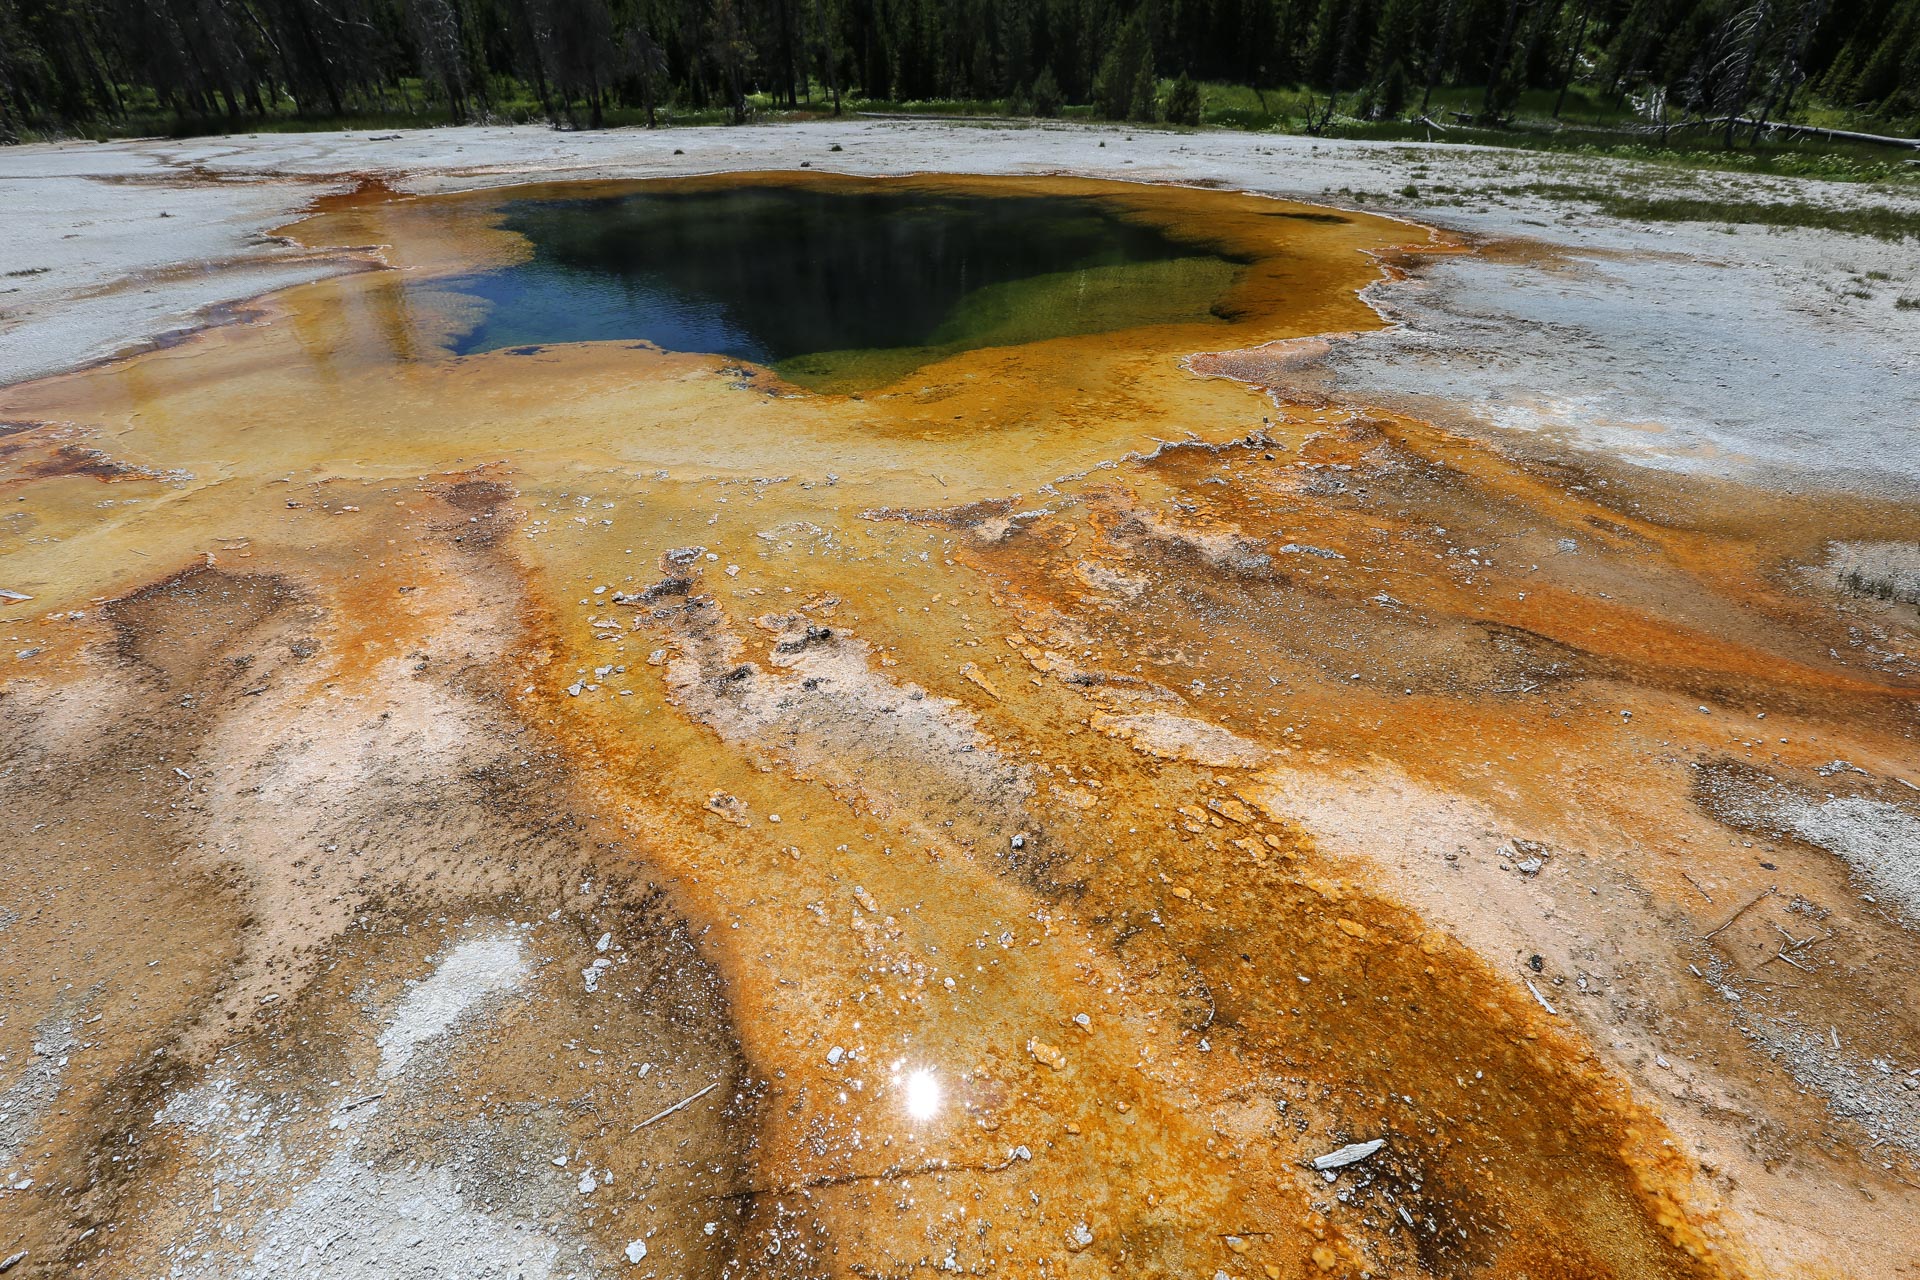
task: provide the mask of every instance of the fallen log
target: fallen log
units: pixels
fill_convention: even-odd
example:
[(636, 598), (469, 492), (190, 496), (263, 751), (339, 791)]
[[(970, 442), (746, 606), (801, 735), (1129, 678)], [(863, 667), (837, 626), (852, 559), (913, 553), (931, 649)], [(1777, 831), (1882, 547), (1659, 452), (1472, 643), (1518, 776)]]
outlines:
[[(1861, 132), (1757, 120), (1743, 117), (1733, 117), (1731, 122), (1737, 126), (1810, 135), (1832, 140), (1850, 141), (1920, 150), (1920, 138), (1880, 135)], [(1727, 117), (1700, 122), (1708, 127), (1728, 124)]]

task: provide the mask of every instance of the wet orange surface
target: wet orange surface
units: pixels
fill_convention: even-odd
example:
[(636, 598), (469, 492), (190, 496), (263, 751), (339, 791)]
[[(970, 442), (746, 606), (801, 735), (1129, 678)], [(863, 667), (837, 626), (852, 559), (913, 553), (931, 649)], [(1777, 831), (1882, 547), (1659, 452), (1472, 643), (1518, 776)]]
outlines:
[[(118, 1032), (72, 1064), (38, 1120), (35, 1185), (0, 1203), (41, 1273), (159, 1274), (193, 1228), (190, 1189), (218, 1154), (143, 1135), (155, 1110), (216, 1068), (312, 1093), (375, 1070), (352, 1029), (472, 920), (520, 920), (560, 960), (502, 1042), (413, 1099), (436, 1116), (389, 1139), (393, 1166), (448, 1164), (456, 1123), (505, 1133), (544, 1104), (621, 1179), (548, 1216), (613, 1274), (1612, 1277), (1853, 1274), (1912, 1255), (1899, 1227), (1841, 1246), (1854, 1191), (1898, 1218), (1914, 1157), (1826, 1107), (1720, 994), (1744, 981), (1750, 1015), (1845, 1030), (1853, 1056), (1898, 1058), (1920, 1033), (1906, 980), (1913, 937), (1822, 849), (1727, 821), (1712, 780), (1742, 768), (1900, 803), (1913, 770), (1913, 676), (1860, 656), (1862, 623), (1912, 647), (1913, 621), (1795, 572), (1831, 541), (1920, 539), (1911, 508), (1616, 472), (1286, 390), (1303, 339), (1378, 325), (1356, 292), (1395, 263), (1462, 250), (1405, 224), (1214, 192), (1075, 181), (918, 179), (918, 189), (1078, 194), (1209, 239), (1248, 261), (1220, 320), (968, 352), (863, 396), (812, 395), (718, 358), (601, 343), (451, 358), (454, 317), (421, 310), (398, 274), (470, 271), (526, 251), (490, 221), (503, 193), (412, 200), (369, 186), (287, 232), (369, 268), (267, 298), (256, 319), (103, 368), (0, 391), (0, 584), (34, 597), (3, 610), (12, 664), (0, 702), (13, 826), (0, 868), (39, 907), (0, 932), (9, 1063), (68, 1008)], [(652, 975), (616, 1019), (577, 989), (602, 928)], [(1790, 984), (1763, 957), (1789, 901), (1808, 903), (1835, 942)], [(583, 1087), (565, 1060), (598, 1033), (665, 1071)], [(244, 1274), (243, 1243), (197, 1247), (205, 1274)], [(620, 1249), (677, 1186), (644, 1264)], [(1385, 1146), (1328, 1177), (1309, 1160), (1372, 1138)], [(1710, 940), (1701, 936), (1768, 883), (1778, 891)], [(707, 1080), (725, 1085), (665, 1119), (650, 1114)]]

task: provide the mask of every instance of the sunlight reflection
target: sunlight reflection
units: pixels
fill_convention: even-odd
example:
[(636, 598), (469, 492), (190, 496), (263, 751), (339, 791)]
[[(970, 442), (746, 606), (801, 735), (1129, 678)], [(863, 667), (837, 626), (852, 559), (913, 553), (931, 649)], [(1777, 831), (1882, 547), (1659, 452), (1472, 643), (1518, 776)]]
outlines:
[(905, 1082), (907, 1112), (916, 1120), (929, 1120), (938, 1112), (941, 1102), (941, 1089), (938, 1080), (930, 1070), (922, 1069), (910, 1073)]

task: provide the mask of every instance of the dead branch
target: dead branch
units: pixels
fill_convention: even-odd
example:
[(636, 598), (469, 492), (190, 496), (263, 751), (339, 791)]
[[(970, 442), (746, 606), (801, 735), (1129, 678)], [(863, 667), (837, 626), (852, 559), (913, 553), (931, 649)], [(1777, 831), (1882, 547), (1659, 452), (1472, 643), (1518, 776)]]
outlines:
[(1702, 936), (1702, 940), (1711, 940), (1730, 926), (1757, 903), (1777, 893), (1777, 886), (1769, 886), (1767, 889), (1756, 895), (1740, 907), (1722, 924), (1710, 932)]
[(644, 1128), (688, 1106), (717, 1087), (720, 1081), (715, 1081), (704, 1088), (646, 1119), (635, 1126), (635, 1130)]

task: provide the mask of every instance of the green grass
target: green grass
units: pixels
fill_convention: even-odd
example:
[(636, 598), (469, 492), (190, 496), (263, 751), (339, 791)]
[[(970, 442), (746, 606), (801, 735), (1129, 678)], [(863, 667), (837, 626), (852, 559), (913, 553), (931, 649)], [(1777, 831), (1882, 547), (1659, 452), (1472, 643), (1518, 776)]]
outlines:
[[(1323, 110), (1327, 94), (1297, 86), (1256, 91), (1249, 86), (1207, 81), (1202, 86), (1203, 122), (1257, 130), (1303, 130), (1309, 103)], [(1475, 116), (1483, 105), (1483, 89), (1468, 86), (1436, 88), (1427, 105), (1427, 115), (1444, 127), (1436, 132), (1425, 125), (1400, 121), (1362, 122), (1348, 118), (1339, 122), (1341, 127), (1413, 128), (1421, 138), (1432, 132), (1439, 138), (1463, 131), (1499, 137), (1511, 136), (1508, 130), (1478, 129), (1454, 118), (1456, 113)], [(1582, 91), (1570, 92), (1559, 121), (1565, 127), (1622, 127), (1634, 123), (1632, 112), (1591, 98)], [(1515, 109), (1520, 120), (1549, 121), (1557, 92), (1551, 89), (1524, 92)], [(1420, 106), (1421, 90), (1414, 88), (1404, 114), (1410, 115)], [(1337, 107), (1351, 109), (1357, 95), (1344, 93)]]
[[(1686, 170), (1706, 170), (1851, 181), (1920, 183), (1920, 166), (1906, 163), (1920, 153), (1877, 145), (1805, 139), (1767, 142), (1730, 151), (1695, 132), (1675, 132), (1667, 146), (1633, 131), (1640, 123), (1632, 113), (1577, 89), (1569, 93), (1559, 120), (1551, 118), (1556, 91), (1536, 89), (1520, 95), (1511, 128), (1482, 127), (1454, 120), (1454, 113), (1476, 114), (1483, 100), (1482, 90), (1469, 86), (1435, 90), (1427, 113), (1441, 128), (1413, 120), (1361, 120), (1337, 115), (1323, 136), (1345, 139), (1473, 144), (1535, 152), (1628, 160)], [(1296, 87), (1255, 92), (1250, 86), (1208, 82), (1202, 85), (1203, 123), (1251, 131), (1304, 134), (1309, 105), (1324, 108), (1325, 96)], [(1853, 119), (1825, 124), (1888, 133), (1885, 122)], [(1351, 107), (1354, 97), (1343, 94), (1342, 104)], [(1419, 106), (1417, 91), (1407, 111)]]
[(1592, 204), (1609, 216), (1640, 222), (1705, 222), (1782, 227), (1821, 229), (1891, 241), (1920, 238), (1920, 213), (1886, 207), (1836, 208), (1800, 201), (1748, 201), (1678, 196), (1648, 196), (1573, 184), (1539, 182), (1508, 188), (1505, 193)]

